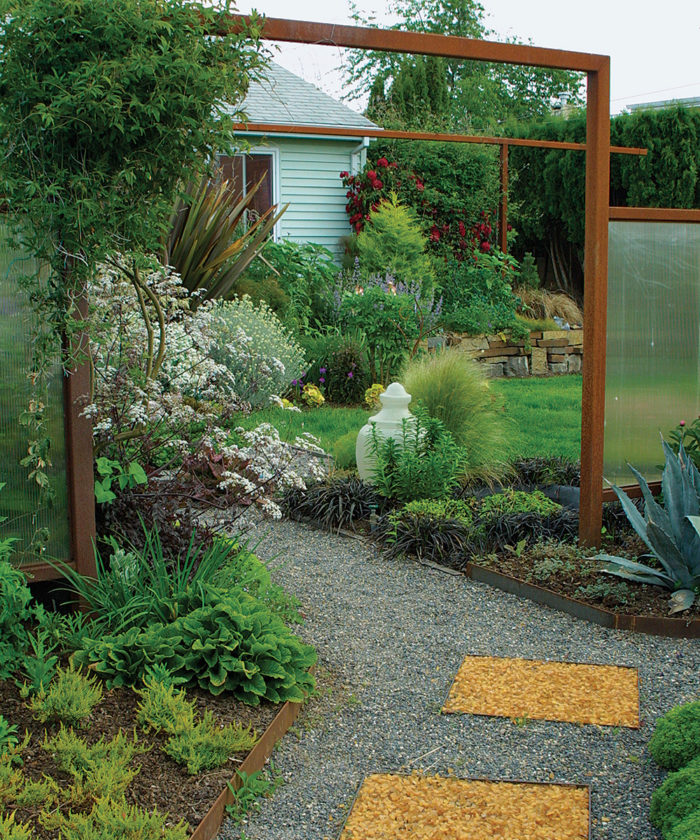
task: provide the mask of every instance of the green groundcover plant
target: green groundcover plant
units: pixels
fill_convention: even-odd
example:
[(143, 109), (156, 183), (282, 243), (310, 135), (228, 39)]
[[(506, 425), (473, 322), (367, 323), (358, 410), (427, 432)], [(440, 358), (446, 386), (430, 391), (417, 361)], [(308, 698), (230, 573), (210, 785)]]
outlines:
[(700, 700), (675, 707), (657, 721), (654, 733), (649, 743), (649, 751), (657, 764), (668, 770), (678, 770), (700, 755)]
[(670, 832), (683, 820), (697, 810), (700, 802), (700, 757), (697, 757), (684, 767), (668, 775), (666, 779), (658, 789), (652, 794), (650, 812), (650, 820), (663, 834), (664, 838), (668, 838)]

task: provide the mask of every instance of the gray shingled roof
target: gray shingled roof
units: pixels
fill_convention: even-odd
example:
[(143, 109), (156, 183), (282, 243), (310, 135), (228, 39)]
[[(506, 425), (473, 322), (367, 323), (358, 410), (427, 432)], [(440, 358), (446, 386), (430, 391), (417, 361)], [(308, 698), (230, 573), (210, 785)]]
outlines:
[(241, 106), (251, 123), (286, 124), (349, 128), (378, 128), (375, 124), (306, 81), (277, 64), (271, 63), (266, 72), (267, 80), (251, 84), (246, 98)]

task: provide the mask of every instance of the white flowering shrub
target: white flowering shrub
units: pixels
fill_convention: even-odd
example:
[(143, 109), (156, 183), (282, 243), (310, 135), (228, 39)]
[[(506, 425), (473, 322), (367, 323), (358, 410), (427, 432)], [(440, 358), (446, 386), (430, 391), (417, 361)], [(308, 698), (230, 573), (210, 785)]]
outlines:
[(255, 407), (268, 406), (272, 397), (287, 391), (293, 380), (299, 379), (305, 370), (304, 353), (284, 327), (272, 310), (263, 302), (254, 304), (249, 296), (245, 295), (241, 298), (220, 303), (216, 311), (217, 317), (214, 324), (216, 336), (212, 357), (219, 363), (225, 366), (235, 381), (237, 394)]
[[(256, 503), (267, 513), (280, 515), (272, 496), (280, 488), (304, 486), (304, 475), (316, 475), (315, 461), (308, 452), (321, 451), (311, 439), (300, 439), (292, 445), (281, 441), (276, 429), (266, 424), (250, 432), (232, 432), (221, 426), (239, 411), (249, 408), (238, 389), (251, 386), (241, 371), (253, 371), (260, 358), (266, 358), (241, 323), (226, 341), (226, 364), (218, 360), (225, 327), (218, 304), (204, 302), (191, 310), (188, 295), (175, 271), (153, 262), (118, 256), (99, 266), (88, 288), (92, 393), (83, 413), (93, 420), (94, 451), (125, 464), (138, 460), (150, 476), (147, 492), (167, 493), (225, 506)], [(266, 391), (268, 401), (280, 403), (279, 397)]]

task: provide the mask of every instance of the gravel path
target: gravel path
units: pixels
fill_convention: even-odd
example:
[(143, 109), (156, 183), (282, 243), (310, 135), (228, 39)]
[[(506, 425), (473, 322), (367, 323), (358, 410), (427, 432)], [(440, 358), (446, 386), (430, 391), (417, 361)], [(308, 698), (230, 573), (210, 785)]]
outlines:
[[(314, 530), (302, 524), (284, 521), (260, 526), (258, 536), (266, 535), (257, 550), (273, 571), (273, 578), (301, 600), (307, 620), (298, 633), (318, 649), (323, 696), (306, 706), (295, 729), (286, 736), (272, 758), (285, 783), (242, 828), (224, 824), (220, 838), (230, 840), (335, 840), (361, 781), (368, 773), (417, 770), (465, 777), (590, 784), (592, 799), (592, 837), (601, 840), (655, 840), (659, 836), (647, 821), (649, 797), (665, 775), (652, 763), (646, 748), (656, 718), (675, 705), (696, 698), (700, 690), (700, 643), (696, 640), (673, 640), (604, 629), (480, 584), (408, 561), (388, 561), (365, 542)], [(627, 665), (639, 668), (641, 728), (633, 730), (540, 721), (517, 725), (505, 719), (439, 714), (453, 676), (467, 653)]]

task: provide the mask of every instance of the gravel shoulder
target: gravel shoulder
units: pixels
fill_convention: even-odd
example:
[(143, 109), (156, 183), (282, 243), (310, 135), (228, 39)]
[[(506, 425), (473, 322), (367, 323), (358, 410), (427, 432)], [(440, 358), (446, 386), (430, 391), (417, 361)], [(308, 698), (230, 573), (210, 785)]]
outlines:
[[(274, 580), (299, 598), (307, 621), (296, 632), (318, 649), (320, 694), (306, 705), (294, 729), (285, 736), (272, 758), (285, 783), (243, 826), (223, 825), (221, 840), (336, 840), (362, 779), (371, 773), (418, 771), (479, 778), (585, 784), (591, 786), (593, 840), (657, 840), (659, 835), (647, 820), (649, 797), (665, 775), (652, 762), (646, 749), (656, 719), (677, 704), (696, 699), (700, 691), (700, 643), (696, 640), (673, 640), (604, 629), (467, 579), (405, 560), (388, 560), (366, 542), (311, 529), (305, 525), (285, 520), (251, 526), (259, 556), (267, 561)], [(519, 657), (633, 666), (639, 669), (641, 729), (634, 730), (543, 721), (513, 722), (504, 719), (439, 713), (455, 673), (466, 654)]]

